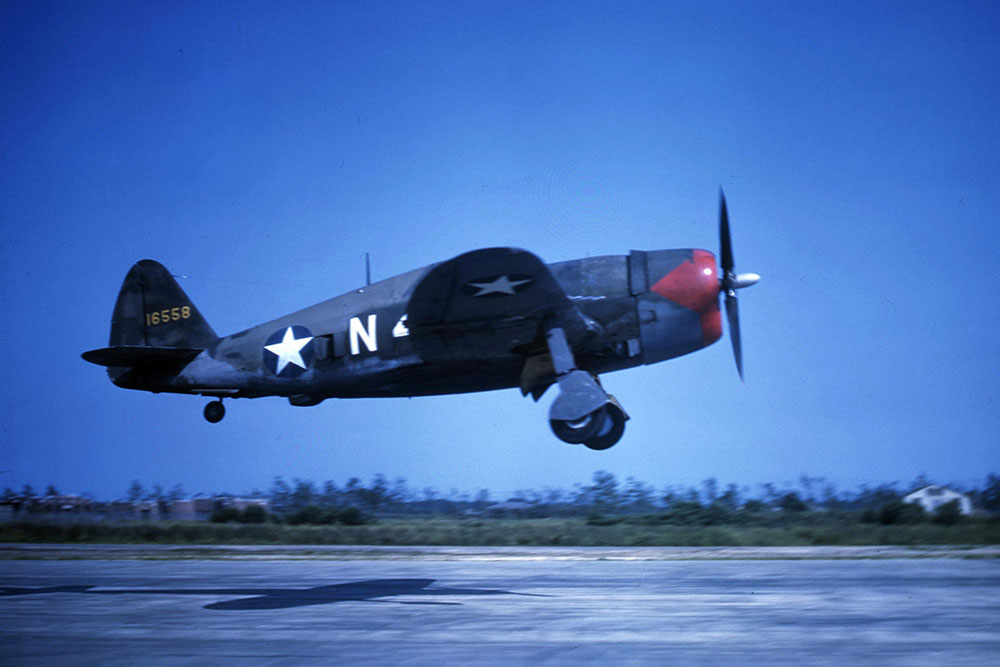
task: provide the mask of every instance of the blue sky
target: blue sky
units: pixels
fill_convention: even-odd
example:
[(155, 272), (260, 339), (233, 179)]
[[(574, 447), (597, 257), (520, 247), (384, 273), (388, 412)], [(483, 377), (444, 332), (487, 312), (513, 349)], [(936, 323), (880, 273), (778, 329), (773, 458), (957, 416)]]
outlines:
[[(136, 3), (4, 2), (0, 8), (0, 295), (4, 382), (0, 389), (0, 486), (45, 485), (107, 497), (122, 496), (131, 479), (202, 492), (266, 489), (274, 475), (321, 480), (403, 476), (416, 488), (511, 491), (586, 482), (597, 468), (656, 484), (794, 482), (802, 474), (825, 477), (843, 487), (916, 478), (975, 484), (1000, 468), (1000, 355), (995, 341), (1000, 315), (990, 276), (1000, 261), (997, 226), (1000, 215), (1000, 6), (993, 2), (689, 3), (365, 3)], [(211, 426), (200, 417), (204, 399), (115, 389), (79, 352), (106, 344), (111, 309), (125, 271), (139, 258), (154, 258), (169, 267), (218, 333), (231, 333), (360, 286), (367, 251), (377, 280), (487, 245), (527, 247), (547, 261), (670, 247), (717, 248), (717, 193), (721, 185), (729, 200), (738, 270), (762, 273), (764, 281), (740, 295), (747, 384), (738, 382), (727, 340), (687, 357), (602, 378), (632, 416), (622, 443), (603, 453), (563, 444), (547, 430), (547, 396), (537, 406), (514, 390), (467, 396), (326, 402), (315, 408), (295, 408), (278, 398), (230, 402), (224, 422)]]

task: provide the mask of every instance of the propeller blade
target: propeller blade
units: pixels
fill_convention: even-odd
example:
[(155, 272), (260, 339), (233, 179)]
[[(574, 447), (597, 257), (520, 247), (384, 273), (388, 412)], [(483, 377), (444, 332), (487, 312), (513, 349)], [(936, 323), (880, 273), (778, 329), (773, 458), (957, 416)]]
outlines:
[(743, 374), (741, 344), (738, 308), (738, 300), (734, 292), (730, 291), (726, 293), (725, 304), (734, 356), (739, 376), (742, 382), (744, 379)]
[(725, 305), (734, 357), (740, 379), (744, 380), (742, 364), (742, 356), (738, 304), (736, 290), (755, 284), (761, 278), (757, 275), (750, 273), (736, 275), (735, 269), (727, 207), (724, 192), (720, 189), (720, 220), (719, 224), (720, 242), (720, 291), (725, 294)]
[(730, 274), (733, 272), (734, 264), (729, 223), (726, 201), (724, 193), (720, 188), (720, 261), (724, 280), (728, 280)]

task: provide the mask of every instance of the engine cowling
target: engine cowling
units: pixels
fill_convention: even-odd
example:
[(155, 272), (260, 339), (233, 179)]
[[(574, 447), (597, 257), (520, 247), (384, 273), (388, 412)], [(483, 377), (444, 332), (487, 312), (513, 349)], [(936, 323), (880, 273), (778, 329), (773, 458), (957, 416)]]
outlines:
[(719, 278), (715, 256), (709, 251), (698, 249), (678, 249), (645, 252), (633, 251), (630, 256), (630, 277), (635, 295), (640, 334), (641, 351), (643, 363), (648, 364), (684, 355), (712, 344), (721, 337), (722, 329), (719, 301)]

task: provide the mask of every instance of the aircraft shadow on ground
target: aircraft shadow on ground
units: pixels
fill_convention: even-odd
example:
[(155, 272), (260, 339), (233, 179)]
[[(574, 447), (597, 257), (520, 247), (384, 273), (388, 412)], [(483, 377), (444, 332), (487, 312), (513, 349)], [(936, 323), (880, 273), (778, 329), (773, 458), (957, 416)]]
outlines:
[(437, 600), (397, 600), (388, 598), (403, 597), (430, 597), (512, 595), (547, 597), (542, 595), (495, 589), (432, 587), (436, 579), (377, 579), (305, 588), (206, 588), (172, 589), (147, 588), (137, 589), (105, 589), (90, 585), (71, 585), (48, 587), (0, 587), (0, 597), (65, 593), (105, 595), (235, 596), (239, 599), (204, 604), (205, 609), (234, 611), (283, 609), (352, 601), (409, 604), (460, 606), (460, 602)]

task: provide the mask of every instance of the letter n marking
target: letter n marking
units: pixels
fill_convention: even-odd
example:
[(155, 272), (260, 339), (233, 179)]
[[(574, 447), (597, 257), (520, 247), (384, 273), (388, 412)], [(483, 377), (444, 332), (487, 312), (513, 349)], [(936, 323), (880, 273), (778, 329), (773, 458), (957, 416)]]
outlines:
[(377, 332), (376, 328), (377, 314), (369, 314), (367, 318), (367, 329), (363, 326), (359, 317), (352, 317), (349, 322), (349, 328), (350, 350), (352, 355), (360, 355), (360, 350), (359, 338), (369, 352), (377, 352)]

